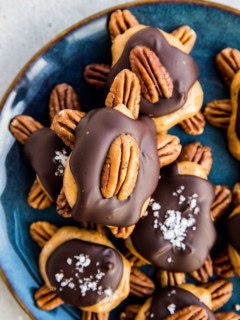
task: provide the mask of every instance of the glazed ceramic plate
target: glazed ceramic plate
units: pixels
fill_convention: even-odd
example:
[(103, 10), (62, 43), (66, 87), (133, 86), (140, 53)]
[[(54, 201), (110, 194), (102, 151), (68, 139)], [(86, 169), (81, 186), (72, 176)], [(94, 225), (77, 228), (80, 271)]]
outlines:
[[(15, 296), (28, 313), (33, 319), (50, 320), (58, 319), (65, 320), (80, 319), (80, 313), (77, 309), (64, 306), (48, 313), (40, 310), (35, 306), (33, 295), (37, 288), (43, 284), (38, 269), (38, 256), (40, 251), (36, 244), (29, 237), (29, 227), (32, 222), (40, 220), (47, 220), (59, 226), (74, 223), (58, 216), (53, 207), (42, 212), (29, 208), (26, 201), (27, 194), (34, 178), (33, 172), (24, 164), (21, 146), (15, 140), (8, 131), (9, 120), (17, 114), (26, 114), (34, 117), (45, 125), (49, 125), (48, 110), (49, 95), (52, 89), (57, 83), (66, 82), (72, 85), (78, 91), (84, 111), (103, 106), (103, 97), (97, 94), (84, 83), (82, 75), (85, 65), (95, 62), (111, 63), (110, 41), (107, 29), (107, 22), (111, 9), (77, 24), (59, 36), (40, 51), (20, 73), (9, 89), (1, 104), (2, 111), (0, 115), (0, 264), (3, 276)], [(147, 1), (129, 5), (132, 12), (142, 24), (159, 27), (167, 31), (171, 31), (180, 25), (189, 24), (197, 33), (198, 39), (192, 54), (194, 58), (200, 67), (200, 82), (204, 91), (204, 103), (217, 99), (228, 98), (228, 93), (219, 77), (214, 63), (216, 54), (225, 47), (235, 47), (240, 48), (240, 13), (232, 9), (213, 4), (196, 1)], [(239, 178), (239, 164), (228, 152), (225, 132), (207, 125), (203, 135), (196, 137), (187, 135), (177, 127), (170, 131), (179, 136), (183, 144), (198, 140), (212, 148), (214, 163), (209, 179), (215, 184), (225, 184), (231, 187)], [(235, 293), (228, 304), (224, 306), (224, 310), (233, 309), (234, 305), (240, 302), (240, 281), (236, 278), (234, 282)], [(111, 319), (116, 319), (123, 305), (112, 312)], [(123, 242), (118, 241), (121, 247)], [(152, 272), (151, 267), (148, 272)]]

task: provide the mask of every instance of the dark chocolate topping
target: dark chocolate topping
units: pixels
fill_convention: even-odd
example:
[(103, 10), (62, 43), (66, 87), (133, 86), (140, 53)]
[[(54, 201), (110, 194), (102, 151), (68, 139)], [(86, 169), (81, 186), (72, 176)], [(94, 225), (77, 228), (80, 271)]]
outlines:
[(45, 189), (53, 200), (55, 200), (59, 194), (63, 184), (63, 175), (66, 162), (67, 158), (70, 153), (70, 150), (62, 141), (56, 134), (54, 131), (48, 128), (42, 128), (31, 135), (24, 146), (24, 154), (27, 161), (32, 167), (35, 171)]
[(227, 224), (227, 234), (229, 243), (236, 249), (239, 254), (240, 254), (240, 211), (239, 213), (235, 215), (228, 219)]
[[(159, 159), (157, 154), (156, 141), (156, 133), (154, 124), (152, 120), (145, 116), (139, 118), (139, 120), (133, 120), (119, 112), (112, 109), (103, 108), (91, 111), (81, 120), (77, 128), (76, 135), (76, 144), (70, 159), (70, 168), (76, 182), (78, 189), (78, 196), (77, 201), (72, 211), (73, 218), (78, 221), (88, 221), (104, 225), (119, 226), (129, 226), (134, 224), (139, 220), (142, 207), (146, 199), (151, 196), (157, 186), (159, 173)], [(103, 166), (105, 162), (108, 151), (113, 141), (119, 136), (126, 133), (131, 135), (137, 142), (140, 152), (140, 164), (137, 181), (134, 189), (130, 197), (123, 201), (119, 201), (116, 196), (108, 199), (103, 198), (101, 191), (101, 186), (100, 182)]]
[(240, 91), (239, 89), (238, 96), (238, 105), (237, 109), (236, 124), (236, 133), (239, 140), (240, 140)]
[(169, 44), (163, 35), (158, 29), (149, 27), (139, 31), (132, 36), (127, 42), (121, 56), (110, 72), (108, 80), (109, 89), (114, 79), (119, 72), (124, 69), (131, 69), (129, 58), (130, 52), (134, 47), (138, 45), (147, 47), (155, 52), (162, 64), (170, 75), (174, 85), (173, 94), (170, 99), (162, 98), (155, 104), (148, 102), (142, 95), (141, 102), (141, 113), (156, 117), (166, 115), (178, 110), (183, 106), (187, 99), (188, 92), (198, 78), (198, 67), (191, 56), (174, 47)]
[(191, 305), (195, 305), (200, 307), (205, 308), (208, 314), (208, 320), (214, 320), (215, 318), (214, 314), (205, 304), (201, 303), (199, 299), (191, 293), (186, 290), (176, 287), (169, 287), (160, 290), (159, 292), (154, 295), (148, 314), (146, 318), (148, 320), (162, 320), (170, 316), (174, 313), (175, 310), (178, 311), (182, 309)]
[(212, 184), (208, 181), (195, 176), (183, 175), (178, 174), (176, 165), (161, 171), (162, 176), (160, 180), (157, 188), (152, 196), (152, 199), (145, 215), (137, 224), (131, 236), (131, 238), (134, 248), (146, 259), (162, 269), (175, 272), (190, 272), (196, 270), (202, 266), (207, 256), (215, 241), (216, 235), (215, 229), (210, 217), (210, 209), (214, 196), (214, 190)]
[(123, 273), (123, 265), (121, 256), (113, 249), (109, 247), (75, 239), (66, 242), (59, 246), (51, 255), (48, 259), (46, 269), (47, 275), (52, 286), (56, 289), (57, 293), (65, 303), (78, 307), (84, 307), (96, 304), (106, 297), (111, 297), (112, 295), (118, 287)]

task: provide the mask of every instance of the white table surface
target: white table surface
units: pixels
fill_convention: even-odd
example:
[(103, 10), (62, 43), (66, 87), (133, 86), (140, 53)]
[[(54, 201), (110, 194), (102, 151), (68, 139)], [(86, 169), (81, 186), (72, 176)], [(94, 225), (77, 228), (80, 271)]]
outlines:
[[(18, 72), (33, 55), (38, 50), (46, 43), (67, 27), (84, 18), (106, 8), (123, 3), (130, 2), (133, 0), (46, 0), (0, 0), (0, 94), (0, 99), (9, 85)], [(0, 320), (29, 320), (29, 317), (23, 312), (9, 292), (2, 280), (0, 278)], [(214, 0), (217, 2), (238, 8), (240, 9), (240, 0)]]

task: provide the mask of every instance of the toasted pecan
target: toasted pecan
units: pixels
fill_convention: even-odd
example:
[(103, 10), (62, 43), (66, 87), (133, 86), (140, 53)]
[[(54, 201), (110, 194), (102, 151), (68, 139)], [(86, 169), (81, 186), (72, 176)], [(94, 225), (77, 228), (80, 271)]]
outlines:
[(48, 208), (52, 203), (51, 199), (49, 197), (43, 189), (41, 185), (39, 183), (37, 179), (36, 178), (28, 194), (28, 198), (27, 200), (30, 207), (41, 210)]
[(239, 50), (231, 48), (225, 48), (217, 55), (216, 60), (217, 65), (220, 72), (227, 85), (230, 86), (231, 83), (235, 74), (240, 70), (240, 54)]
[(122, 34), (127, 30), (132, 27), (139, 24), (139, 23), (135, 17), (130, 11), (125, 9), (126, 10), (117, 10), (112, 13), (110, 17), (109, 24), (109, 26), (108, 26), (112, 41), (113, 40), (119, 35)]
[(232, 112), (232, 104), (230, 99), (225, 99), (223, 100), (215, 100), (207, 104), (204, 111), (204, 115), (207, 120), (212, 126), (223, 129), (227, 129), (229, 125)]
[(133, 119), (137, 119), (139, 115), (141, 91), (140, 83), (137, 76), (132, 72), (130, 70), (124, 69), (115, 77), (105, 101), (105, 106), (108, 108), (113, 108), (119, 105), (125, 105), (132, 115)]
[(158, 102), (161, 97), (171, 98), (173, 91), (173, 83), (171, 78), (169, 74), (156, 55), (152, 50), (143, 46), (137, 46), (131, 50), (130, 55), (130, 62), (132, 71), (137, 74), (140, 81), (142, 93), (145, 98), (152, 103)]
[(222, 312), (218, 313), (215, 313), (215, 316), (217, 320), (236, 320), (240, 319), (240, 315), (236, 314), (238, 313), (232, 312)]
[(222, 307), (230, 299), (232, 295), (233, 287), (231, 282), (225, 279), (217, 279), (217, 280), (201, 285), (205, 288), (210, 292), (212, 299), (212, 310), (215, 311)]
[(100, 313), (96, 313), (88, 311), (82, 311), (81, 318), (81, 320), (108, 320), (109, 316), (109, 313), (108, 312)]
[(170, 286), (178, 286), (185, 283), (186, 282), (185, 273), (170, 272), (170, 271), (159, 269), (157, 272), (157, 278), (159, 283), (162, 288)]
[(127, 305), (124, 310), (120, 315), (119, 320), (134, 320), (137, 314), (141, 307), (142, 306), (138, 304), (135, 304), (131, 305)]
[(47, 242), (47, 241), (51, 239), (53, 235), (57, 232), (58, 228), (54, 225), (44, 221), (37, 221), (39, 222), (32, 223), (30, 227), (30, 234), (33, 240), (41, 247), (43, 247)]
[(187, 25), (183, 25), (173, 31), (172, 30), (172, 35), (180, 41), (183, 45), (186, 53), (190, 53), (196, 41), (197, 35), (196, 37), (196, 33), (191, 27)]
[(98, 89), (105, 87), (107, 84), (107, 80), (109, 73), (111, 69), (111, 66), (106, 64), (94, 64), (96, 63), (88, 65), (85, 68), (83, 76), (86, 82), (90, 85)]
[(233, 188), (232, 191), (232, 201), (234, 206), (236, 207), (240, 205), (240, 183), (236, 183)]
[(56, 85), (53, 89), (50, 96), (49, 105), (49, 113), (51, 121), (52, 121), (56, 114), (65, 109), (80, 110), (80, 104), (78, 96), (76, 92), (70, 85), (65, 83), (61, 83), (61, 84)]
[(184, 146), (181, 153), (179, 157), (179, 161), (189, 161), (194, 162), (202, 166), (206, 173), (208, 175), (211, 169), (213, 160), (211, 151), (210, 147), (207, 146), (203, 146), (201, 143), (196, 141), (196, 142), (191, 143)]
[(180, 154), (182, 147), (180, 143), (180, 139), (176, 136), (168, 134), (158, 134), (157, 139), (157, 145), (158, 155), (160, 162), (160, 166), (163, 167), (167, 165), (168, 165), (176, 160)]
[(208, 315), (206, 309), (199, 306), (193, 305), (191, 305), (179, 310), (178, 310), (171, 315), (165, 318), (165, 320), (206, 320), (208, 319)]
[(75, 142), (75, 131), (78, 124), (83, 117), (86, 114), (77, 110), (71, 110), (65, 109), (57, 114), (54, 118), (52, 123), (52, 127), (53, 129), (56, 133), (63, 141), (66, 145), (73, 149)]
[(211, 206), (211, 212), (210, 210), (211, 217), (214, 222), (221, 218), (222, 216), (230, 207), (232, 199), (232, 195), (231, 190), (226, 186), (219, 185), (215, 186), (215, 197), (213, 202)]
[(124, 200), (128, 198), (132, 193), (137, 181), (140, 159), (139, 161), (140, 153), (137, 143), (134, 138), (128, 134), (124, 134), (116, 138), (113, 142), (110, 147), (103, 167), (101, 179), (101, 191), (104, 198), (110, 198), (117, 195), (118, 200)]
[(235, 276), (236, 274), (234, 270), (234, 268), (231, 262), (229, 256), (228, 251), (229, 250), (225, 249), (217, 255), (214, 259), (213, 263), (214, 271), (215, 274), (223, 278), (230, 278)]
[(31, 117), (26, 115), (21, 115), (14, 117), (11, 121), (9, 125), (9, 129), (12, 134), (17, 140), (19, 142), (22, 144), (25, 144), (31, 134), (40, 129), (43, 128), (43, 125)]
[(60, 193), (58, 197), (57, 196), (56, 206), (56, 210), (59, 214), (65, 218), (71, 218), (72, 216), (72, 210), (67, 200), (64, 192), (64, 188), (62, 188)]
[(192, 135), (200, 135), (203, 133), (206, 123), (204, 116), (202, 113), (203, 112), (198, 112), (198, 113), (191, 117), (180, 122), (179, 124), (186, 133)]
[(130, 295), (143, 298), (144, 297), (151, 296), (155, 290), (155, 285), (153, 281), (144, 273), (138, 268), (137, 267), (133, 267), (131, 268), (130, 279)]
[(197, 270), (190, 273), (191, 276), (196, 280), (202, 283), (207, 283), (209, 279), (209, 278), (213, 276), (213, 263), (210, 255), (209, 254), (207, 258), (205, 261), (203, 266)]
[(36, 292), (34, 296), (35, 300), (36, 303), (39, 308), (43, 310), (48, 311), (52, 310), (58, 307), (64, 303), (61, 298), (57, 296), (57, 293), (51, 290), (45, 285), (44, 285), (37, 291)]

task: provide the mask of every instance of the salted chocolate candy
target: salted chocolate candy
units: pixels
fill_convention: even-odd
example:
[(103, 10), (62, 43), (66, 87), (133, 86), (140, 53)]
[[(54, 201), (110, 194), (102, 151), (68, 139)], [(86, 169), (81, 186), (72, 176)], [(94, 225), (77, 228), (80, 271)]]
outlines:
[(129, 239), (126, 240), (126, 244), (129, 250), (136, 256), (140, 258), (146, 263), (150, 263), (164, 270), (175, 272), (191, 272), (200, 268), (204, 263), (215, 241), (216, 236), (216, 232), (210, 216), (210, 210), (212, 202), (214, 198), (214, 190), (212, 184), (207, 180), (205, 171), (201, 166), (192, 162), (184, 161), (165, 168), (161, 170), (161, 176), (157, 187), (151, 198), (147, 211), (137, 224)]
[(186, 53), (183, 45), (176, 37), (159, 29), (146, 26), (140, 24), (130, 28), (116, 38), (112, 47), (113, 63), (108, 79), (108, 87), (110, 88), (117, 74), (124, 69), (129, 69), (136, 73), (139, 78), (141, 84), (142, 92), (140, 112), (148, 115), (153, 118), (158, 132), (162, 132), (167, 130), (176, 124), (198, 113), (202, 105), (203, 97), (201, 86), (197, 80), (198, 76), (198, 67), (191, 57)]
[(215, 315), (203, 301), (202, 301), (200, 296), (192, 293), (187, 288), (173, 287), (168, 287), (159, 290), (152, 298), (148, 299), (140, 309), (137, 314), (134, 320), (152, 320), (175, 319), (193, 319), (189, 316), (196, 314), (201, 315), (200, 317), (196, 317), (196, 319), (202, 320), (206, 319), (213, 320), (215, 319)]
[(90, 111), (82, 118), (77, 127), (76, 132), (76, 141), (74, 149), (68, 161), (64, 176), (64, 191), (69, 204), (72, 208), (72, 216), (74, 220), (84, 222), (88, 221), (103, 225), (122, 227), (132, 226), (139, 220), (143, 210), (148, 202), (151, 195), (157, 186), (160, 166), (156, 147), (157, 145), (156, 135), (154, 124), (150, 118), (142, 116), (138, 119), (133, 119), (113, 108), (104, 108)]
[(31, 135), (28, 139), (24, 145), (24, 156), (27, 162), (33, 169), (36, 173), (38, 179), (40, 183), (52, 201), (56, 201), (56, 199), (60, 192), (63, 184), (63, 176), (67, 159), (71, 151), (62, 141), (56, 134), (54, 131), (48, 128), (43, 128), (31, 134)]
[[(89, 231), (75, 227), (64, 227), (57, 230), (44, 244), (40, 255), (39, 262), (40, 272), (47, 289), (46, 295), (50, 295), (54, 293), (54, 299), (59, 298), (61, 302), (73, 306), (80, 308), (81, 310), (99, 313), (108, 312), (119, 304), (123, 300), (127, 297), (129, 293), (130, 265), (123, 255), (119, 252), (105, 236), (95, 231)], [(35, 296), (37, 304), (41, 307), (41, 301), (42, 297), (41, 288)], [(34, 228), (41, 227), (41, 222)], [(48, 311), (52, 307), (48, 305)], [(57, 305), (53, 304), (53, 308)]]

